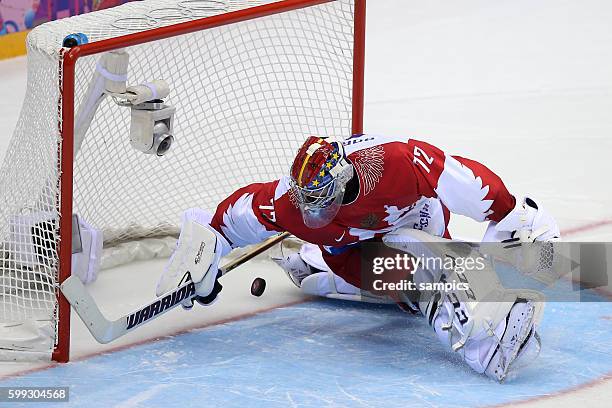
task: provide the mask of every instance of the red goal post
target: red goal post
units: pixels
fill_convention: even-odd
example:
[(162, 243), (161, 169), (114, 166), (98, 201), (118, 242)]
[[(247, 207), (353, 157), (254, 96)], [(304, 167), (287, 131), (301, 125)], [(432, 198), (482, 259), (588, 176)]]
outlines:
[[(363, 132), (363, 119), (366, 0), (281, 0), (192, 19), (155, 28), (97, 40), (70, 48), (59, 48), (59, 124), (56, 205), (58, 210), (57, 261), (55, 292), (57, 297), (56, 328), (52, 359), (59, 362), (68, 362), (70, 343), (70, 305), (57, 288), (71, 274), (72, 240), (72, 213), (78, 213), (100, 229), (118, 227), (105, 222), (112, 216), (130, 221), (148, 210), (162, 212), (163, 208), (139, 208), (139, 199), (166, 199), (169, 190), (144, 188), (133, 201), (128, 195), (141, 181), (138, 177), (128, 178), (135, 172), (151, 173), (160, 165), (163, 169), (141, 183), (169, 175), (175, 180), (198, 169), (188, 163), (204, 161), (201, 171), (218, 166), (225, 155), (240, 156), (245, 168), (236, 170), (230, 160), (227, 168), (211, 175), (204, 186), (185, 186), (196, 191), (187, 198), (182, 192), (164, 204), (174, 209), (160, 216), (160, 223), (173, 223), (184, 208), (174, 208), (198, 203), (197, 191), (204, 191), (211, 196), (201, 199), (208, 208), (226, 192), (241, 186), (235, 184), (245, 178), (260, 179), (270, 167), (271, 176), (277, 177), (299, 141), (309, 132), (341, 132), (343, 137)], [(106, 138), (123, 132), (126, 122), (114, 123), (116, 115), (110, 106), (93, 121), (99, 129), (92, 129), (75, 165), (74, 148), (75, 115), (83, 98), (83, 76), (93, 69), (95, 61), (79, 67), (79, 61), (119, 49), (124, 49), (145, 55), (136, 64), (149, 59), (154, 69), (143, 69), (146, 75), (163, 72), (167, 78), (174, 86), (191, 74), (199, 78), (170, 90), (179, 105), (177, 123), (183, 123), (177, 132), (176, 153), (172, 152), (158, 162), (137, 152), (124, 153), (125, 147), (108, 153), (105, 159), (98, 159), (99, 152), (114, 149), (114, 144)], [(249, 22), (254, 23), (228, 35), (215, 33), (187, 51), (177, 51), (165, 43), (152, 51), (141, 47), (160, 41)], [(249, 67), (248, 55), (263, 42), (262, 50), (280, 50), (273, 57), (257, 54), (264, 61)], [(188, 0), (184, 2), (169, 1), (182, 7), (186, 4), (201, 12), (206, 4), (220, 4), (224, 2), (208, 0)], [(201, 140), (187, 141), (186, 135), (212, 135), (210, 145), (200, 149)], [(164, 60), (164, 49), (187, 59), (188, 68), (171, 56)], [(257, 21), (268, 19), (278, 16), (258, 33)], [(207, 187), (220, 181), (229, 185), (209, 193)], [(206, 69), (214, 58), (223, 61), (210, 72)], [(290, 33), (285, 41), (274, 38), (277, 32)], [(352, 41), (348, 45), (346, 27), (352, 25)], [(117, 203), (113, 194), (124, 197), (130, 204)], [(279, 137), (279, 147), (268, 147), (273, 137)], [(306, 84), (294, 86), (291, 81), (303, 80)], [(158, 17), (164, 10), (158, 7), (153, 9)], [(240, 41), (252, 41), (246, 49)], [(203, 54), (191, 59), (194, 50)], [(340, 28), (333, 27), (339, 21), (345, 21)], [(324, 62), (327, 56), (339, 60)], [(243, 103), (249, 108), (241, 111), (239, 106)], [(130, 180), (119, 186), (124, 176)], [(176, 68), (163, 68), (176, 62)], [(223, 108), (216, 109), (215, 98)], [(22, 134), (29, 124), (22, 123)], [(321, 55), (316, 54), (320, 40)], [(248, 92), (237, 88), (252, 87)], [(144, 164), (132, 164), (141, 159)], [(224, 145), (213, 153), (218, 144)], [(162, 181), (164, 186), (174, 183)], [(190, 37), (184, 41), (197, 41)], [(258, 93), (269, 96), (259, 98)], [(330, 32), (333, 38), (325, 39)]]

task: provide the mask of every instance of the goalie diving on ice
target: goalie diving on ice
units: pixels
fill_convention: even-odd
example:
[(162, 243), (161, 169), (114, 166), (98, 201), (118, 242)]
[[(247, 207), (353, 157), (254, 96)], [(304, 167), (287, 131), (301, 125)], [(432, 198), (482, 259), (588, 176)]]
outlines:
[(451, 214), (460, 214), (489, 224), (482, 242), (508, 242), (513, 243), (560, 240), (560, 232), (555, 220), (540, 204), (529, 198), (516, 198), (507, 189), (499, 177), (479, 162), (462, 157), (449, 155), (428, 143), (401, 137), (355, 135), (345, 140), (310, 136), (299, 150), (287, 176), (274, 181), (253, 184), (240, 188), (220, 203), (213, 215), (199, 209), (189, 209), (183, 214), (181, 234), (176, 248), (157, 285), (157, 296), (163, 296), (183, 284), (187, 273), (195, 285), (195, 296), (182, 302), (189, 309), (194, 300), (203, 305), (210, 305), (222, 291), (218, 281), (220, 259), (234, 249), (261, 242), (281, 232), (288, 232), (305, 242), (299, 252), (284, 255), (276, 261), (303, 292), (326, 297), (373, 302), (393, 300), (404, 309), (424, 314), (440, 341), (462, 357), (471, 368), (498, 381), (504, 380), (510, 372), (534, 359), (541, 347), (537, 329), (542, 312), (544, 297), (540, 292), (524, 289), (505, 289), (492, 274), (483, 275), (477, 271), (458, 272), (448, 267), (429, 268), (419, 267), (412, 271), (414, 283), (469, 282), (471, 290), (442, 290), (428, 296), (409, 298), (402, 292), (376, 292), (371, 286), (372, 277), (362, 273), (362, 251), (366, 244), (379, 243), (380, 247), (416, 256), (440, 257), (477, 256), (476, 249), (467, 244), (454, 246), (447, 228)]

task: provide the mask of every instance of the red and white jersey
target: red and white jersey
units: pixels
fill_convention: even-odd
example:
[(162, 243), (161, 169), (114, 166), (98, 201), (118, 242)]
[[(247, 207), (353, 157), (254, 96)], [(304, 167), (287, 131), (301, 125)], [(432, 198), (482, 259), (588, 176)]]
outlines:
[[(446, 155), (443, 151), (427, 143), (411, 139), (368, 135), (355, 135), (344, 142), (346, 155), (355, 168), (359, 181), (359, 192), (354, 201), (344, 204), (330, 225), (317, 229), (310, 229), (305, 225), (291, 190), (288, 176), (272, 182), (251, 184), (236, 191), (218, 206), (211, 225), (225, 236), (234, 248), (259, 242), (281, 231), (287, 231), (299, 238), (327, 249), (326, 261), (334, 271), (353, 284), (356, 278), (347, 278), (345, 270), (359, 265), (347, 265), (347, 257), (356, 250), (344, 251), (333, 251), (340, 247), (381, 236), (400, 227), (411, 226), (439, 236), (448, 235), (446, 228), (450, 212), (467, 216), (479, 221), (499, 221), (515, 207), (515, 200), (498, 176), (482, 164), (462, 157)], [(330, 256), (337, 252), (342, 252), (344, 256)]]

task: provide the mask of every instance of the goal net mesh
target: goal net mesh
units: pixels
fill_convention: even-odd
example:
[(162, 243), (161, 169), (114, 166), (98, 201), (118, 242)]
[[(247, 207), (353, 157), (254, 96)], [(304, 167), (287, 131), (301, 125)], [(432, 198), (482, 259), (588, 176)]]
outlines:
[[(298, 147), (308, 135), (347, 136), (351, 133), (353, 56), (353, 0), (340, 0), (136, 45), (123, 45), (129, 56), (128, 81), (129, 86), (161, 79), (169, 83), (171, 92), (165, 102), (175, 107), (175, 143), (165, 156), (146, 155), (132, 148), (129, 141), (130, 109), (117, 106), (109, 97), (102, 102), (74, 162), (74, 212), (93, 226), (104, 231), (105, 245), (125, 240), (176, 233), (181, 212), (192, 206), (214, 211), (216, 204), (237, 188), (249, 183), (272, 180), (285, 174)], [(144, 0), (110, 9), (48, 23), (34, 29), (28, 37), (28, 73), (27, 92), (22, 111), (0, 173), (0, 189), (3, 201), (0, 211), (0, 234), (2, 249), (0, 276), (0, 349), (49, 353), (56, 343), (58, 262), (60, 179), (61, 112), (62, 42), (67, 34), (82, 32), (93, 42), (259, 5), (266, 1), (200, 0)], [(75, 74), (75, 113), (82, 101), (101, 55), (79, 58)]]

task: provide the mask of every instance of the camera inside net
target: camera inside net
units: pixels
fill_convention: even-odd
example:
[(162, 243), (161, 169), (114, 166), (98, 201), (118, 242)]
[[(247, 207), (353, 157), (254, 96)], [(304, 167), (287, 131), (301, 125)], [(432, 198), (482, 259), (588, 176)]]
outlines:
[(131, 145), (136, 149), (147, 154), (154, 154), (158, 156), (163, 156), (168, 152), (174, 142), (173, 129), (174, 116), (176, 109), (169, 105), (164, 104), (164, 101), (160, 99), (150, 101), (131, 106), (131, 116), (130, 139)]

